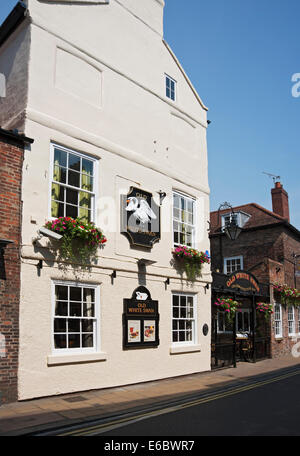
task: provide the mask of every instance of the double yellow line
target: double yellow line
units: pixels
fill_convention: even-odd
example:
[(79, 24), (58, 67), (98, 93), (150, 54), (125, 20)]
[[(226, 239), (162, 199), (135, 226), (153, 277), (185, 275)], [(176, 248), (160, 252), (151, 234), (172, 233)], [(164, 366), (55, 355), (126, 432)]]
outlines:
[(97, 431), (103, 433), (109, 428), (114, 427), (119, 427), (123, 424), (129, 424), (134, 421), (144, 419), (163, 414), (169, 413), (194, 406), (230, 396), (262, 386), (282, 380), (300, 374), (300, 369), (295, 371), (278, 376), (270, 379), (252, 383), (245, 386), (233, 388), (231, 390), (218, 393), (182, 404), (172, 406), (159, 410), (143, 413), (130, 417), (120, 419), (97, 425), (87, 427), (83, 429), (70, 430), (70, 431), (61, 433), (55, 435), (62, 436), (87, 436), (91, 434), (95, 434)]

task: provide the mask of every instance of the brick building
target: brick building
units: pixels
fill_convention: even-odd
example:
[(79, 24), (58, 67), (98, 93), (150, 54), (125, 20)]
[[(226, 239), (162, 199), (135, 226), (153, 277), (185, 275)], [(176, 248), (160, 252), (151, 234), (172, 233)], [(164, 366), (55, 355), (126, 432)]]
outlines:
[(0, 403), (13, 401), (17, 399), (19, 324), (20, 277), (20, 253), (21, 231), (22, 205), (21, 193), (24, 147), (34, 141), (15, 132), (5, 130), (0, 128), (0, 215), (1, 219), (0, 232)]
[[(238, 270), (243, 270), (253, 274), (260, 283), (268, 284), (270, 301), (274, 306), (274, 312), (270, 320), (269, 326), (265, 331), (265, 335), (270, 334), (271, 356), (275, 357), (292, 352), (290, 351), (300, 333), (300, 309), (280, 296), (273, 288), (274, 283), (286, 284), (290, 288), (300, 288), (300, 278), (297, 274), (296, 258), (300, 253), (300, 232), (290, 223), (288, 195), (280, 182), (276, 182), (274, 187), (271, 191), (272, 203), (272, 212), (255, 203), (246, 204), (233, 208), (233, 212), (229, 209), (222, 209), (211, 213), (211, 241), (212, 271), (227, 274), (231, 274)], [(242, 230), (236, 241), (232, 241), (224, 234), (224, 226), (233, 219)]]

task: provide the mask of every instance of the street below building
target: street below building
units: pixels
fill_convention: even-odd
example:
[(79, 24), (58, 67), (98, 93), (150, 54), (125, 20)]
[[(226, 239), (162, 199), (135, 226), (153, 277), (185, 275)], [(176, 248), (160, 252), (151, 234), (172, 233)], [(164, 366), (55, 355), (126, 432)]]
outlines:
[(179, 403), (170, 403), (154, 410), (141, 410), (127, 416), (123, 415), (113, 417), (109, 420), (96, 421), (46, 433), (40, 435), (84, 436), (121, 437), (136, 437), (140, 436), (149, 437), (172, 437), (221, 436), (300, 436), (299, 418), (300, 412), (300, 403), (298, 396), (300, 381), (300, 371), (299, 367), (284, 370), (254, 377), (249, 380), (214, 390)]

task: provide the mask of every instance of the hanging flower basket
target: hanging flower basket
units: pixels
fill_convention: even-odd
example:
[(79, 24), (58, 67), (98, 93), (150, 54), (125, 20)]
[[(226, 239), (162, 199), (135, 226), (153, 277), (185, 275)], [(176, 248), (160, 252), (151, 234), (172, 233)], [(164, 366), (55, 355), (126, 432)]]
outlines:
[(172, 252), (174, 258), (179, 268), (184, 270), (187, 276), (188, 280), (194, 281), (201, 273), (201, 270), (204, 263), (210, 263), (210, 257), (208, 251), (204, 252), (184, 246), (177, 246)]
[(238, 311), (241, 305), (238, 301), (234, 300), (231, 298), (221, 297), (216, 300), (214, 304), (218, 307), (222, 309), (225, 313), (226, 316), (229, 321), (232, 321), (236, 312), (237, 311)]
[(79, 258), (83, 262), (88, 260), (91, 256), (95, 254), (98, 247), (103, 246), (107, 240), (101, 231), (91, 222), (84, 222), (79, 219), (74, 219), (70, 217), (60, 217), (52, 221), (48, 221), (44, 226), (48, 229), (63, 236), (60, 242), (60, 247), (61, 255), (64, 259), (71, 260), (75, 260)]
[(286, 284), (282, 285), (277, 283), (273, 285), (274, 290), (279, 293), (282, 298), (284, 299), (285, 303), (294, 305), (295, 306), (300, 306), (300, 290), (299, 290), (295, 288), (288, 287)]
[(273, 312), (273, 305), (269, 303), (259, 302), (258, 302), (256, 306), (256, 310), (258, 314), (260, 314), (264, 315), (265, 319), (268, 320)]

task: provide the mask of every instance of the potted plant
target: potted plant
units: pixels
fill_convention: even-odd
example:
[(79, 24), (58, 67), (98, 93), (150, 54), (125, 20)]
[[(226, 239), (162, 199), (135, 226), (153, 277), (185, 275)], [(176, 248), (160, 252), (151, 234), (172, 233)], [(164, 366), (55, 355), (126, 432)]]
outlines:
[(62, 235), (60, 247), (61, 255), (64, 259), (71, 260), (75, 260), (79, 257), (80, 261), (87, 261), (91, 256), (95, 254), (98, 247), (104, 245), (107, 240), (101, 231), (91, 222), (84, 222), (78, 218), (74, 219), (70, 217), (60, 217), (57, 219), (46, 222), (45, 228)]
[(266, 320), (268, 320), (270, 316), (273, 312), (273, 305), (269, 303), (259, 302), (258, 302), (256, 306), (257, 313), (259, 314), (263, 314)]
[(195, 280), (198, 275), (200, 275), (202, 267), (204, 263), (210, 263), (210, 257), (208, 251), (204, 252), (191, 248), (184, 246), (177, 246), (172, 252), (175, 261), (179, 269), (183, 269), (186, 274), (188, 279), (192, 281)]
[(290, 287), (285, 284), (283, 285), (276, 283), (273, 286), (274, 290), (279, 293), (282, 298), (284, 299), (285, 303), (288, 303), (293, 305), (298, 306), (300, 305), (300, 290), (293, 288)]
[(236, 312), (237, 311), (238, 311), (240, 306), (242, 304), (232, 298), (228, 297), (220, 297), (219, 299), (218, 297), (214, 304), (218, 307), (222, 309), (225, 313), (226, 316), (229, 321), (232, 321)]

